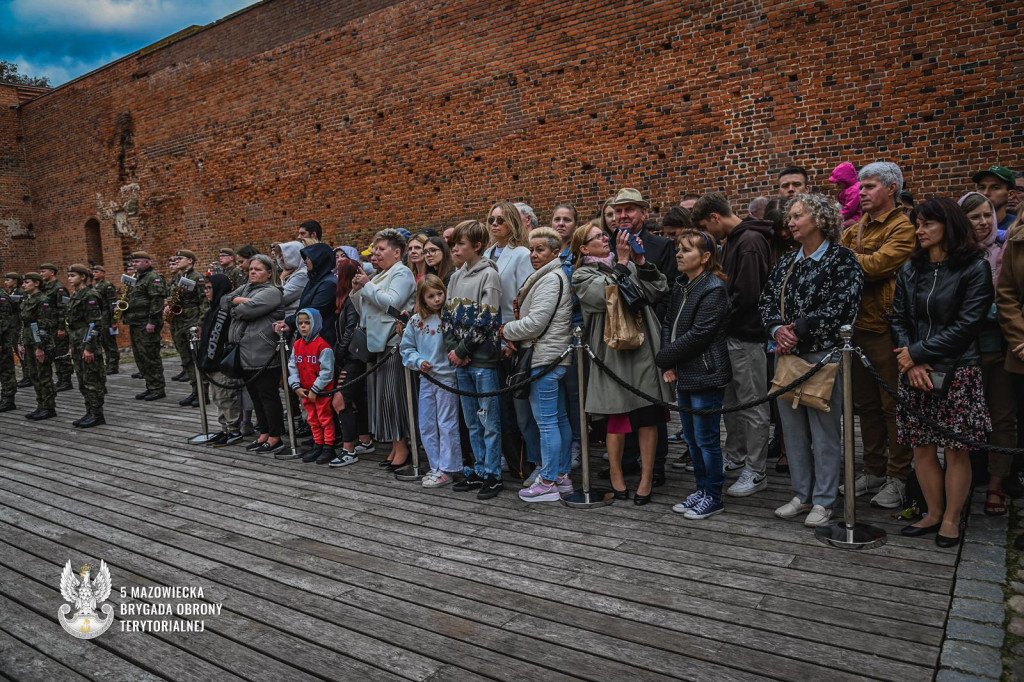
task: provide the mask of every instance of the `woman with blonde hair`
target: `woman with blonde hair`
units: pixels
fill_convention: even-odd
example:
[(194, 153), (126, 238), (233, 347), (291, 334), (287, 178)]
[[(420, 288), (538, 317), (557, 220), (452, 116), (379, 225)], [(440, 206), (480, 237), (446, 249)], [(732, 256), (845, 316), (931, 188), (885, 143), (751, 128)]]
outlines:
[(422, 234), (418, 234), (409, 239), (408, 244), (408, 266), (414, 275), (417, 283), (428, 273), (428, 266), (424, 254), (424, 250), (428, 240), (427, 235)]

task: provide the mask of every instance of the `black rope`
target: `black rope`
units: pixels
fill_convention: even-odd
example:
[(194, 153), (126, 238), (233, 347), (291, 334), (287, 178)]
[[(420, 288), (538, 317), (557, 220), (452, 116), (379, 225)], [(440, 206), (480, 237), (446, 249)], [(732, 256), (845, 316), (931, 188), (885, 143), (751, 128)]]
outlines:
[(657, 397), (651, 396), (632, 386), (616, 375), (587, 345), (587, 351), (594, 364), (620, 386), (635, 395), (654, 405), (672, 411), (703, 416), (710, 416), (741, 411), (773, 400), (805, 383), (826, 365), (831, 358), (839, 350), (834, 350), (822, 358), (806, 373), (789, 384), (769, 393), (764, 397), (726, 408), (714, 409), (699, 409), (684, 407), (663, 401)]
[[(989, 444), (967, 440), (964, 436), (953, 431), (946, 426), (935, 421), (926, 415), (905, 405), (899, 406), (920, 420), (927, 426), (938, 432), (942, 435), (961, 444), (969, 450), (984, 451), (1017, 456), (1024, 454), (1024, 449), (1018, 448), (1010, 448), (995, 446)], [(857, 349), (858, 354), (862, 363), (868, 371), (884, 390), (899, 404), (900, 399), (899, 392), (889, 384), (861, 350)]]
[[(202, 369), (198, 369), (204, 382), (207, 382), (222, 389), (231, 390), (237, 390), (247, 386), (253, 382), (267, 370), (279, 354), (276, 349), (274, 353), (262, 367), (249, 380), (241, 381), (231, 384), (222, 383), (214, 379)], [(196, 349), (190, 342), (190, 350), (195, 367), (199, 367)]]
[(543, 367), (539, 373), (531, 376), (524, 381), (512, 384), (496, 391), (478, 393), (459, 389), (440, 382), (428, 373), (420, 373), (421, 377), (425, 378), (430, 382), (448, 392), (461, 396), (478, 398), (493, 397), (516, 391), (538, 380), (555, 369), (574, 347), (569, 345), (559, 357)]
[(317, 397), (335, 394), (364, 381), (373, 373), (377, 371), (387, 360), (399, 350), (399, 346), (392, 346), (388, 351), (373, 364), (367, 366), (367, 368), (363, 373), (352, 379), (347, 379), (344, 383), (336, 385), (335, 388), (317, 393)]

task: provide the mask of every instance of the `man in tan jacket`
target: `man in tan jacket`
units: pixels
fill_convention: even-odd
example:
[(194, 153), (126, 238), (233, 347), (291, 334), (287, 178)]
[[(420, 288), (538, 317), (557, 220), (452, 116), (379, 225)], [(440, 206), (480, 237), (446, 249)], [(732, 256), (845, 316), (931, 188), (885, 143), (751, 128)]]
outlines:
[[(894, 296), (896, 275), (908, 259), (915, 245), (915, 228), (898, 205), (897, 198), (903, 186), (902, 171), (893, 162), (873, 162), (859, 172), (861, 206), (864, 214), (860, 221), (846, 230), (840, 243), (854, 251), (864, 272), (864, 288), (861, 306), (855, 325), (853, 344), (860, 347), (890, 385), (897, 386), (898, 372), (889, 323)], [(854, 401), (859, 416), (864, 450), (864, 471), (856, 478), (855, 495), (878, 493), (870, 500), (873, 506), (896, 508), (904, 503), (905, 483), (910, 470), (913, 451), (897, 442), (896, 403), (877, 383), (859, 361), (853, 365)], [(845, 484), (840, 490), (845, 494)]]

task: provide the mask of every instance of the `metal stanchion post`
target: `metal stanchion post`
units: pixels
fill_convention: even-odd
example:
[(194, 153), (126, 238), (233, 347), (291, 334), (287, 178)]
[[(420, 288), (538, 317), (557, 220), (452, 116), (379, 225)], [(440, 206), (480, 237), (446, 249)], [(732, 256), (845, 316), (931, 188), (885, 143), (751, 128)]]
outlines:
[(831, 525), (819, 527), (815, 530), (816, 537), (822, 542), (838, 548), (849, 549), (869, 549), (878, 547), (886, 543), (886, 533), (882, 528), (856, 522), (854, 443), (854, 408), (852, 378), (853, 357), (855, 350), (851, 344), (853, 333), (853, 327), (845, 324), (839, 332), (843, 340), (841, 367), (843, 387), (843, 423), (845, 478), (846, 492), (844, 499), (845, 508), (844, 519)]
[(301, 456), (296, 447), (296, 441), (294, 423), (294, 415), (291, 402), (287, 393), (290, 389), (288, 383), (288, 368), (287, 341), (284, 332), (278, 332), (278, 350), (280, 357), (282, 378), (285, 392), (284, 400), (286, 411), (286, 419), (290, 446), (275, 454), (275, 458), (281, 460), (297, 459)]
[(579, 391), (581, 447), (581, 459), (582, 489), (563, 496), (561, 500), (563, 504), (569, 507), (579, 509), (587, 509), (612, 504), (614, 500), (614, 494), (610, 489), (600, 488), (591, 488), (590, 479), (589, 435), (587, 425), (587, 416), (585, 410), (586, 382), (584, 359), (584, 348), (582, 340), (583, 331), (581, 327), (576, 327), (573, 333), (576, 352), (576, 360), (579, 383)]
[[(188, 439), (187, 443), (192, 445), (207, 444), (215, 438), (217, 434), (211, 433), (209, 429), (206, 402), (205, 391), (200, 370), (196, 362), (194, 369), (196, 380), (198, 398), (200, 403), (201, 427), (203, 429), (201, 433)], [(198, 328), (194, 326), (189, 329), (189, 343), (193, 357), (197, 356), (198, 345), (199, 339)]]
[(403, 366), (406, 386), (406, 398), (409, 428), (409, 442), (412, 464), (395, 471), (395, 478), (400, 481), (416, 481), (422, 479), (424, 473), (419, 464), (419, 451), (417, 435), (417, 427), (415, 417), (415, 405), (413, 381), (413, 373), (409, 368)]

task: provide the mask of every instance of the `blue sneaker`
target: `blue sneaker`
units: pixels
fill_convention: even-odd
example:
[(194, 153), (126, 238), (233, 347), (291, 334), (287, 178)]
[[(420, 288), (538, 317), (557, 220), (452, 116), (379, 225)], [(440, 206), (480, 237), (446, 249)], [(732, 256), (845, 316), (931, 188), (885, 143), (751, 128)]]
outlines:
[(724, 510), (724, 505), (721, 500), (717, 500), (709, 495), (703, 497), (694, 507), (685, 513), (684, 518), (691, 520), (701, 520), (720, 513)]
[(673, 506), (671, 511), (682, 514), (685, 514), (694, 508), (705, 496), (704, 491), (698, 490), (688, 496), (684, 501)]

